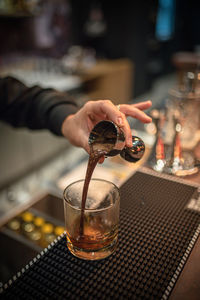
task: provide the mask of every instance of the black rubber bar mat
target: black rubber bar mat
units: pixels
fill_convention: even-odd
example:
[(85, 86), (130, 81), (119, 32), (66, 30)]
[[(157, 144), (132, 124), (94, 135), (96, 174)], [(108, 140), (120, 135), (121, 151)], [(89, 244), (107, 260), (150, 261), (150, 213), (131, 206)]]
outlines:
[(197, 189), (196, 187), (138, 171), (121, 187), (121, 211), (119, 241), (118, 249), (114, 254), (104, 260), (96, 261), (85, 261), (72, 256), (67, 249), (65, 236), (61, 236), (58, 240), (49, 246), (3, 287), (1, 295), (3, 299), (131, 299), (167, 299), (180, 274), (198, 236), (200, 229), (200, 216), (199, 212), (188, 208), (191, 199), (196, 197)]

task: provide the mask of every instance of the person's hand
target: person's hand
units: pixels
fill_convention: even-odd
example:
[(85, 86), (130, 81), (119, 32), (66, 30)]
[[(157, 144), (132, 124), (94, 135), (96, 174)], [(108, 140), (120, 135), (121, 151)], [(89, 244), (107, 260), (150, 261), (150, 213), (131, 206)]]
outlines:
[(124, 132), (126, 138), (125, 142), (128, 147), (132, 147), (132, 136), (130, 127), (126, 117), (130, 116), (139, 120), (144, 123), (149, 123), (153, 120), (142, 111), (149, 108), (150, 108), (152, 104), (151, 101), (147, 101), (129, 105), (130, 104), (123, 104), (116, 106), (109, 100), (100, 100), (96, 101), (89, 101), (75, 114), (68, 116), (64, 121), (62, 125), (62, 132), (63, 136), (67, 138), (71, 144), (80, 147), (84, 148), (90, 154), (90, 148), (88, 142), (89, 135), (92, 129), (99, 121), (104, 120), (108, 120), (112, 121), (122, 128)]

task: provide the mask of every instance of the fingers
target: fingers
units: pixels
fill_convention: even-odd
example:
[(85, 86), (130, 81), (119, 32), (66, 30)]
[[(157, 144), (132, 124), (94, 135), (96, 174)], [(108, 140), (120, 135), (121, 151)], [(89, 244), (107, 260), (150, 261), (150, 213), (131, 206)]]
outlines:
[(120, 111), (124, 113), (126, 116), (130, 116), (139, 120), (144, 123), (148, 123), (152, 121), (151, 117), (150, 117), (140, 109), (145, 109), (151, 107), (151, 102), (146, 101), (148, 102), (147, 103), (143, 102), (144, 103), (139, 103), (136, 105), (121, 105), (120, 107)]
[(125, 136), (125, 142), (127, 147), (132, 147), (132, 134), (131, 129), (127, 120), (126, 116), (123, 114), (122, 113), (123, 125), (119, 126), (123, 131)]
[[(106, 119), (108, 119), (116, 123), (117, 125), (122, 126), (123, 124), (123, 118), (122, 114), (113, 103), (109, 100), (101, 100), (97, 101), (89, 101), (86, 105), (86, 109), (88, 109), (88, 114), (98, 115), (103, 115), (105, 120)], [(106, 118), (105, 117), (106, 115)]]
[(91, 121), (90, 128), (95, 119), (98, 123), (98, 120), (102, 115), (102, 119), (107, 119), (112, 121), (120, 127), (123, 131), (125, 135), (126, 139), (126, 145), (129, 147), (133, 146), (132, 145), (132, 136), (130, 127), (126, 117), (130, 116), (139, 120), (144, 123), (148, 123), (152, 121), (152, 119), (146, 114), (141, 110), (143, 110), (148, 108), (152, 105), (151, 101), (146, 101), (131, 105), (125, 104), (120, 105), (120, 112), (119, 109), (109, 100), (100, 100), (96, 101), (88, 101), (85, 105), (85, 109), (88, 115), (91, 120), (93, 117), (93, 122)]
[(97, 115), (103, 115), (107, 117), (105, 118), (112, 121), (115, 123), (120, 126), (120, 127), (124, 125), (124, 118), (125, 120), (123, 113), (121, 113), (115, 105), (109, 100), (100, 100), (98, 101), (89, 101), (89, 108), (92, 114)]
[(149, 99), (148, 101), (140, 102), (132, 105), (135, 107), (142, 110), (150, 108), (152, 105), (152, 103)]
[(106, 119), (113, 121), (116, 124), (122, 129), (125, 135), (126, 139), (126, 145), (130, 147), (131, 145), (132, 147), (132, 136), (130, 127), (128, 122), (124, 113), (118, 110), (118, 109), (111, 101), (107, 100), (101, 100), (96, 102), (92, 101), (89, 103), (88, 107), (92, 115), (93, 114), (101, 114), (105, 116), (106, 114)]

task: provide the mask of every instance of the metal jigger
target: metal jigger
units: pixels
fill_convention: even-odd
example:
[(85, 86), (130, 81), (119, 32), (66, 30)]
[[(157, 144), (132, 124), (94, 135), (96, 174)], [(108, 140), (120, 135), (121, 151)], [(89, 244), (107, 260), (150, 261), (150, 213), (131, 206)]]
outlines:
[(131, 147), (126, 147), (120, 152), (120, 156), (126, 160), (127, 161), (132, 162), (134, 163), (138, 161), (143, 157), (145, 150), (145, 145), (142, 139), (136, 136), (132, 136), (132, 145), (134, 145), (130, 148)]
[(145, 145), (143, 141), (139, 137), (133, 136), (132, 141), (133, 146), (129, 148), (125, 146), (125, 137), (123, 132), (114, 122), (105, 120), (106, 121), (101, 121), (95, 125), (91, 132), (89, 136), (89, 145), (92, 146), (93, 150), (101, 150), (106, 152), (106, 156), (114, 156), (119, 154), (124, 159), (130, 162), (136, 162), (141, 159), (145, 151)]

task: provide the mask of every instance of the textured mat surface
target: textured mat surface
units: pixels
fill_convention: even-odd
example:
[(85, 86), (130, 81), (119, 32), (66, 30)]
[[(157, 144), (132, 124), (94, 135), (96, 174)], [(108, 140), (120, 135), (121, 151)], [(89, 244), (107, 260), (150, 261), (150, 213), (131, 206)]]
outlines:
[(199, 234), (200, 214), (186, 207), (191, 198), (195, 195), (196, 191), (195, 187), (154, 176), (138, 171), (121, 187), (121, 208), (119, 242), (117, 252), (104, 260), (93, 262), (81, 260), (71, 255), (67, 249), (65, 237), (63, 237), (52, 246), (47, 249), (16, 276), (9, 284), (4, 286), (4, 290), (1, 296), (5, 299), (111, 299), (167, 299), (184, 265)]

